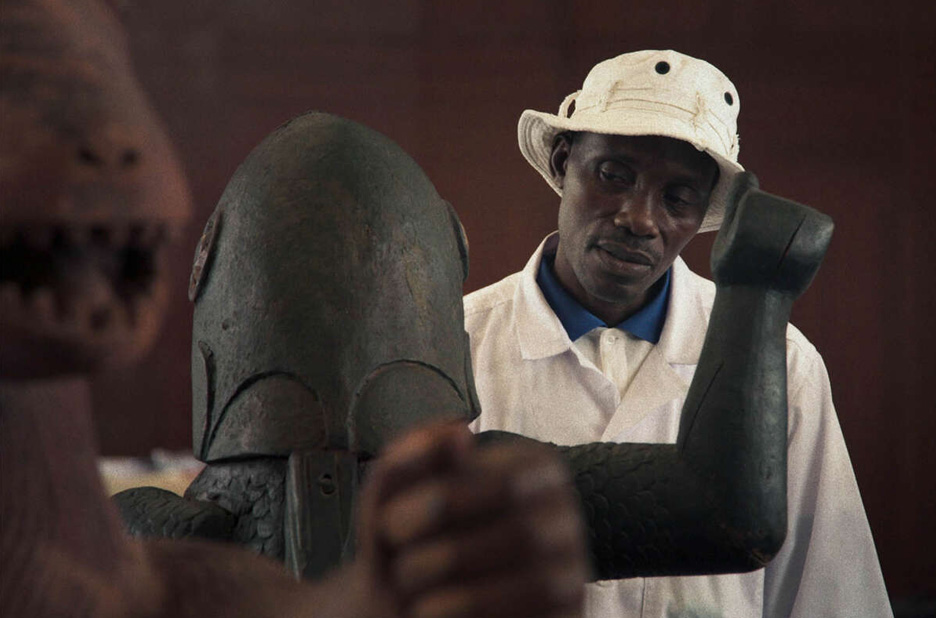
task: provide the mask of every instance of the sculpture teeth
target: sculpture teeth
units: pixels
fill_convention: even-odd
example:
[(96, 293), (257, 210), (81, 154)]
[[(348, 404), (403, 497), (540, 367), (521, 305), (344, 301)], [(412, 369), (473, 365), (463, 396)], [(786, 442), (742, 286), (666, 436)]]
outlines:
[(144, 238), (145, 230), (145, 226), (138, 223), (132, 223), (129, 227), (127, 246), (141, 247)]
[(129, 298), (123, 305), (123, 310), (121, 313), (121, 319), (129, 328), (135, 328), (139, 321), (139, 316), (142, 303), (138, 298)]
[(143, 227), (139, 243), (140, 246), (145, 249), (150, 249), (158, 243), (159, 235), (158, 226), (154, 225), (149, 225)]
[(77, 317), (78, 311), (76, 305), (60, 295), (56, 295), (56, 299), (57, 301), (55, 305), (55, 318), (58, 322), (71, 324), (77, 322)]
[(119, 223), (74, 225), (69, 226), (58, 224), (0, 225), (0, 247), (9, 248), (18, 243), (32, 250), (46, 251), (68, 247), (84, 248), (89, 246), (110, 247), (120, 249), (128, 247), (149, 250), (157, 249), (168, 241), (177, 240), (182, 236), (183, 227), (162, 222), (152, 222), (135, 221)]
[(67, 226), (53, 226), (53, 238), (52, 242), (53, 248), (63, 248), (67, 246), (71, 243), (71, 235)]
[(101, 226), (99, 225), (90, 227), (87, 231), (89, 244), (102, 247), (112, 247), (113, 227)]
[(129, 244), (130, 236), (130, 226), (126, 224), (117, 224), (109, 228), (110, 239), (110, 243), (113, 247), (120, 248), (124, 248)]
[(48, 226), (25, 227), (22, 232), (22, 237), (24, 241), (30, 248), (43, 251), (47, 251), (51, 249), (54, 236), (54, 230)]
[(86, 247), (90, 245), (91, 240), (90, 236), (91, 230), (88, 226), (76, 226), (72, 227), (67, 227), (63, 228), (61, 234), (57, 237), (63, 240), (60, 246), (75, 247)]
[(56, 320), (56, 299), (54, 290), (48, 286), (43, 286), (32, 291), (29, 297), (28, 308), (35, 318), (41, 322), (50, 322)]
[(119, 328), (124, 331), (132, 330), (136, 325), (136, 318), (131, 303), (124, 303), (119, 305), (114, 315), (115, 327)]
[(0, 308), (2, 308), (2, 313), (6, 316), (18, 315), (21, 311), (22, 306), (21, 293), (18, 284), (11, 282), (5, 282), (0, 285)]
[(136, 224), (131, 227), (131, 245), (147, 250), (151, 250), (159, 246), (167, 238), (167, 226), (162, 222), (157, 224)]
[(0, 262), (3, 266), (0, 284), (0, 311), (4, 320), (73, 332), (82, 332), (97, 336), (113, 336), (115, 332), (126, 331), (151, 319), (152, 308), (165, 298), (167, 285), (156, 275), (165, 267), (163, 256), (165, 244), (172, 236), (181, 234), (182, 227), (161, 221), (125, 220), (121, 222), (90, 221), (79, 225), (62, 222), (0, 224)]
[(110, 281), (99, 270), (86, 266), (75, 270), (74, 274), (69, 277), (73, 279), (74, 290), (69, 300), (75, 307), (80, 321), (85, 322), (92, 319), (95, 313), (106, 309), (113, 304), (117, 299)]
[(155, 230), (154, 235), (153, 243), (150, 247), (155, 248), (162, 247), (170, 238), (169, 226), (165, 223), (160, 223), (153, 226)]
[(108, 306), (94, 308), (86, 314), (86, 326), (93, 332), (101, 332), (109, 329), (113, 327), (114, 309)]

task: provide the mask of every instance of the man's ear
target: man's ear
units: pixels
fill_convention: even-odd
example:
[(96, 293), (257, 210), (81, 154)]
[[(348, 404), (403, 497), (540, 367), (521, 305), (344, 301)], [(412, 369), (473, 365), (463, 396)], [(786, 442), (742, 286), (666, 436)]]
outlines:
[(564, 184), (567, 163), (571, 152), (572, 141), (570, 137), (567, 133), (560, 133), (555, 137), (549, 160), (549, 167), (551, 176), (557, 186), (561, 189)]

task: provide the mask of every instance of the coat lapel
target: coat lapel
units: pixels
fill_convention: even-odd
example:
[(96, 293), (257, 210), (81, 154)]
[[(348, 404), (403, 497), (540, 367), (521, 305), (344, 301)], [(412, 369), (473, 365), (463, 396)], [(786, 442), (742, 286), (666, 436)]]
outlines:
[(674, 370), (663, 354), (659, 346), (655, 346), (647, 356), (624, 395), (622, 402), (616, 410), (602, 436), (602, 441), (613, 441), (616, 436), (639, 423), (647, 415), (675, 399), (684, 397), (688, 389), (688, 385), (684, 381)]
[(659, 343), (652, 349), (635, 376), (602, 436), (602, 441), (612, 441), (623, 432), (635, 426), (648, 415), (676, 399), (682, 400), (688, 392), (689, 384), (674, 370), (673, 365), (693, 365), (698, 363), (714, 293), (714, 285), (691, 272), (681, 258), (677, 258), (673, 267), (672, 287), (667, 318)]

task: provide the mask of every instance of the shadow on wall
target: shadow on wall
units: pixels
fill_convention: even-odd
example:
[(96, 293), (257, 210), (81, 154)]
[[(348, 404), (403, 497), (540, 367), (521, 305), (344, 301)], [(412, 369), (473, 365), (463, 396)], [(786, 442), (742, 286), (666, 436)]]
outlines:
[(894, 618), (932, 618), (936, 617), (936, 597), (922, 596), (913, 596), (909, 597), (899, 598), (892, 601), (892, 607), (894, 614)]

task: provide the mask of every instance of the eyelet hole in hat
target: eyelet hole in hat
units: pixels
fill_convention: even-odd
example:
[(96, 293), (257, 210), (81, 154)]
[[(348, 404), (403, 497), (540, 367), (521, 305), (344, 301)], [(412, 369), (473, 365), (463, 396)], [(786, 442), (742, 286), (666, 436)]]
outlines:
[(571, 118), (575, 110), (576, 105), (576, 101), (574, 99), (569, 103), (566, 114), (567, 118)]
[(655, 66), (655, 70), (657, 73), (662, 75), (668, 73), (670, 69), (669, 63), (664, 61), (659, 61)]
[(733, 97), (730, 92), (725, 92), (724, 95), (724, 99), (726, 103), (730, 106), (733, 105)]

